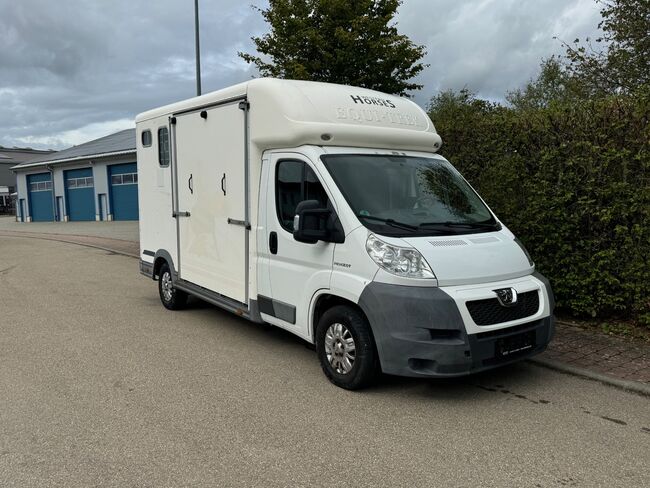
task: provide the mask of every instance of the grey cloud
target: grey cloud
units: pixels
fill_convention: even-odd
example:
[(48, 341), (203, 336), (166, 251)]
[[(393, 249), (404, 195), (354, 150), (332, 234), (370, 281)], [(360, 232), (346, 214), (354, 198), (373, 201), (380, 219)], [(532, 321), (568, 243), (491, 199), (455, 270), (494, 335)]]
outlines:
[(598, 7), (594, 0), (556, 0), (534, 1), (510, 0), (480, 0), (468, 1), (446, 0), (405, 0), (398, 19), (400, 29), (417, 43), (427, 45), (428, 53), (425, 61), (431, 65), (418, 79), (426, 88), (414, 95), (417, 102), (424, 104), (439, 90), (467, 88), (486, 98), (502, 100), (505, 92), (521, 86), (537, 74), (542, 59), (563, 52), (560, 42), (553, 37), (568, 40), (594, 34), (600, 17)]
[[(127, 126), (138, 112), (194, 95), (193, 0), (160, 0), (153, 2), (126, 0), (0, 0), (0, 144), (7, 146), (29, 144), (35, 147), (62, 147), (100, 135), (94, 133), (102, 128)], [(559, 51), (559, 42), (552, 39), (555, 35), (569, 40), (594, 32), (598, 19), (598, 10), (593, 0), (516, 1), (512, 0), (405, 0), (398, 17), (399, 29), (419, 44), (425, 44), (429, 52), (425, 61), (432, 65), (418, 78), (425, 88), (415, 94), (415, 100), (423, 105), (440, 89), (467, 87), (486, 97), (501, 99), (506, 90), (519, 86), (536, 73), (541, 59)], [(241, 50), (252, 52), (251, 36), (267, 32), (261, 17), (246, 0), (200, 0), (203, 89), (209, 91), (250, 79), (256, 73), (236, 55)], [(256, 5), (264, 5), (264, 0), (252, 0)]]

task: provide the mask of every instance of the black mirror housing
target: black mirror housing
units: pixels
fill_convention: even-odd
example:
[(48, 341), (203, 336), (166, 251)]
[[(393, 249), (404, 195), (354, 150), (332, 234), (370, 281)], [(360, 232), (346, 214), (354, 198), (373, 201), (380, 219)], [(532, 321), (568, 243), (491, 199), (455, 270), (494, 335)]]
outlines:
[(306, 200), (299, 203), (296, 208), (296, 213), (294, 219), (294, 228), (293, 235), (295, 240), (306, 243), (315, 243), (320, 240), (327, 241), (329, 236), (329, 231), (327, 227), (327, 223), (332, 212), (329, 208), (322, 208), (317, 200)]

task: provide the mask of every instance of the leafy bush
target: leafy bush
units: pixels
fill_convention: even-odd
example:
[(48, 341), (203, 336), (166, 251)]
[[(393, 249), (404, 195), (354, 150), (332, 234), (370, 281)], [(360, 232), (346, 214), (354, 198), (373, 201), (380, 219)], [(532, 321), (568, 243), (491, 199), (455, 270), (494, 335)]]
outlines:
[(609, 95), (591, 99), (557, 99), (546, 103), (505, 106), (477, 99), (466, 91), (441, 93), (431, 101), (430, 115), (443, 139), (442, 153), (460, 170), (504, 222), (525, 244), (536, 263), (537, 269), (551, 280), (559, 308), (576, 316), (631, 318), (650, 326), (650, 92), (646, 89), (631, 95)]

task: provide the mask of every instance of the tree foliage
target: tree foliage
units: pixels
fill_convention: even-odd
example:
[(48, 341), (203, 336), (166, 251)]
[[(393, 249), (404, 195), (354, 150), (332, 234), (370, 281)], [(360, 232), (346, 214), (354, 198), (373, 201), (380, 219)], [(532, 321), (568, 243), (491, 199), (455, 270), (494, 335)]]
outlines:
[(406, 36), (399, 33), (393, 19), (402, 0), (270, 0), (268, 8), (258, 9), (270, 27), (270, 33), (252, 39), (260, 56), (240, 52), (239, 56), (256, 66), (263, 76), (330, 82), (364, 87), (394, 94), (406, 95), (409, 90), (421, 89), (419, 85), (410, 80), (423, 70), (425, 65), (419, 62), (426, 52), (424, 46), (417, 46)]
[(543, 61), (541, 65), (541, 71), (539, 75), (536, 79), (532, 80), (522, 89), (517, 89), (507, 94), (506, 99), (510, 104), (518, 109), (531, 109), (547, 107), (551, 104), (558, 101), (567, 102), (577, 97), (581, 90), (581, 86), (576, 79), (568, 74), (566, 66), (560, 58), (552, 57)]
[(592, 94), (601, 92), (610, 93), (631, 93), (650, 84), (650, 0), (597, 0), (602, 5), (601, 14), (603, 19), (599, 24), (599, 28), (603, 31), (603, 35), (594, 40), (586, 39), (584, 43), (577, 38), (572, 45), (567, 45), (567, 72), (580, 80), (583, 88)]

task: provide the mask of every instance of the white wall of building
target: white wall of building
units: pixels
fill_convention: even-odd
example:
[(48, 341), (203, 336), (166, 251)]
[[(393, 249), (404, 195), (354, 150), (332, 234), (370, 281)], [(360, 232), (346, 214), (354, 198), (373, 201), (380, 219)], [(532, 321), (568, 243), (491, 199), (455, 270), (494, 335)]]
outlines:
[[(27, 192), (26, 173), (17, 173), (17, 185), (16, 190), (18, 195), (16, 202), (16, 216), (17, 220), (29, 221), (29, 210), (27, 202)], [(20, 215), (23, 210), (21, 204), (21, 199), (25, 200), (24, 209), (25, 215)]]

